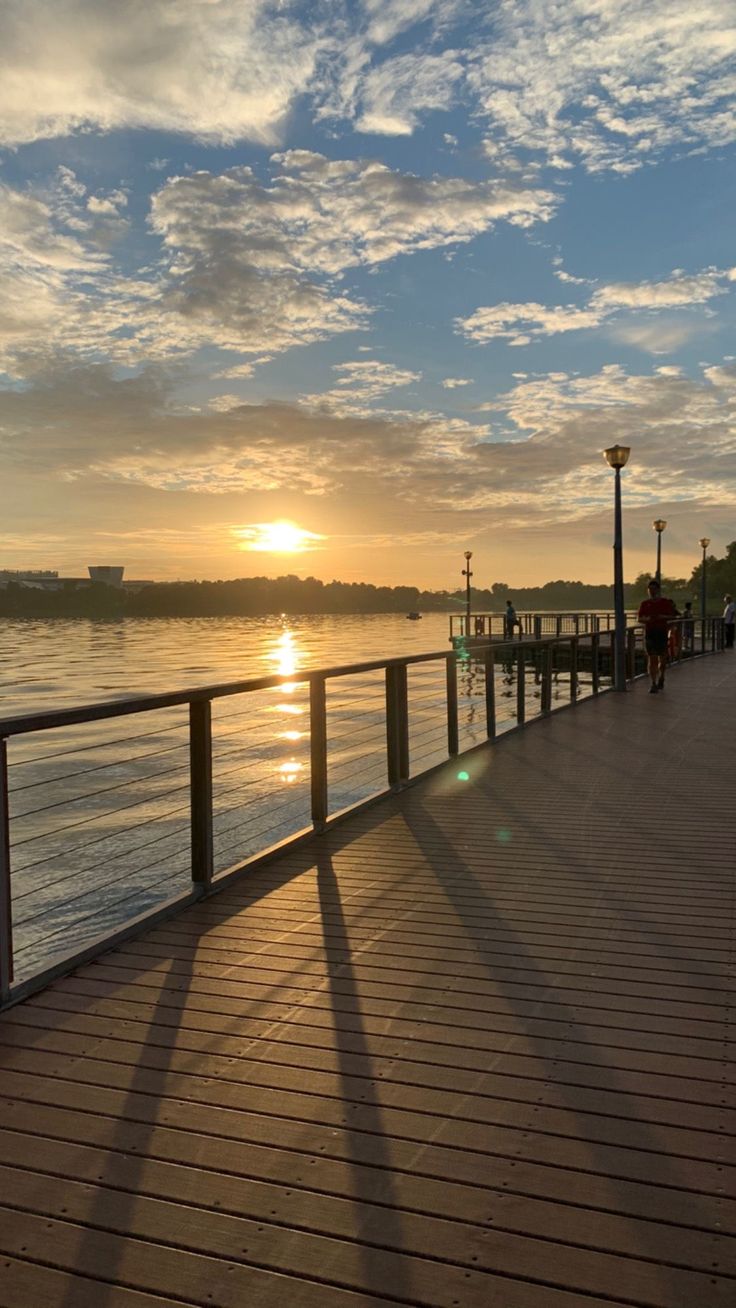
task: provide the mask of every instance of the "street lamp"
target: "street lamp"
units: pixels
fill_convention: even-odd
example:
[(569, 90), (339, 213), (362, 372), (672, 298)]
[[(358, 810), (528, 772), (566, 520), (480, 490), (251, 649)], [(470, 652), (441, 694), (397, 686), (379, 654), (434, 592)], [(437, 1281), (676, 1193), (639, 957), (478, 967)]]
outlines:
[(462, 570), (462, 574), (466, 579), (466, 637), (470, 637), (471, 605), (471, 579), (473, 574), (470, 568), (470, 561), (472, 557), (472, 551), (467, 550), (463, 553), (466, 561), (466, 568)]
[(705, 626), (704, 626), (706, 614), (706, 554), (707, 548), (711, 542), (709, 538), (700, 538), (699, 543), (702, 549), (701, 597), (701, 617), (703, 620), (703, 642), (705, 638)]
[(615, 473), (614, 549), (614, 601), (615, 623), (614, 646), (614, 686), (617, 691), (626, 691), (626, 620), (624, 604), (621, 497), (620, 472), (629, 459), (630, 447), (615, 445), (603, 451), (605, 459)]
[(657, 582), (661, 584), (661, 540), (662, 534), (667, 525), (666, 520), (658, 519), (653, 522), (653, 528), (657, 533), (657, 554), (656, 577)]

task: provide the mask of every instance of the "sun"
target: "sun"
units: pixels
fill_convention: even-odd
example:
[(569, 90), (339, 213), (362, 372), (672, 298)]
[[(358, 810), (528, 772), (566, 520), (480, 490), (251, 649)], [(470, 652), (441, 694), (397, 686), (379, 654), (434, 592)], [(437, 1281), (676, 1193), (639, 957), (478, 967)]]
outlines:
[(316, 543), (325, 539), (319, 534), (306, 530), (287, 520), (280, 520), (275, 522), (255, 524), (235, 530), (235, 535), (241, 540), (240, 548), (244, 550), (285, 554), (301, 553), (314, 548)]

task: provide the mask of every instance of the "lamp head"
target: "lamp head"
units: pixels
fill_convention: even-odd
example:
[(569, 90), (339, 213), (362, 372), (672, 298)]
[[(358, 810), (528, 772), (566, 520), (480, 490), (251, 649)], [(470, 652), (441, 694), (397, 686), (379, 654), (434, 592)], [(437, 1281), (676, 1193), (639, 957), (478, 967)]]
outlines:
[(610, 467), (617, 469), (622, 469), (628, 461), (630, 454), (630, 447), (621, 446), (617, 444), (603, 451), (604, 456)]
[(661, 534), (667, 526), (667, 521), (662, 519), (658, 519), (653, 521), (653, 529)]
[(704, 538), (706, 537), (700, 539), (699, 544), (703, 550), (707, 549), (710, 543), (710, 538)]
[(467, 561), (469, 561), (472, 557), (472, 551), (467, 550), (464, 552), (464, 556)]

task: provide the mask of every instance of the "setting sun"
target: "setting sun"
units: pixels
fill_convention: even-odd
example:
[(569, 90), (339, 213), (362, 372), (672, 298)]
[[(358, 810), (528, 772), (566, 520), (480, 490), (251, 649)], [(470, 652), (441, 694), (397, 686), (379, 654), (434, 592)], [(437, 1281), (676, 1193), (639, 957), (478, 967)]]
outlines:
[(289, 521), (280, 520), (275, 522), (255, 524), (238, 529), (234, 533), (241, 541), (240, 549), (253, 551), (279, 553), (301, 553), (313, 548), (316, 542), (326, 539), (321, 535), (308, 531)]

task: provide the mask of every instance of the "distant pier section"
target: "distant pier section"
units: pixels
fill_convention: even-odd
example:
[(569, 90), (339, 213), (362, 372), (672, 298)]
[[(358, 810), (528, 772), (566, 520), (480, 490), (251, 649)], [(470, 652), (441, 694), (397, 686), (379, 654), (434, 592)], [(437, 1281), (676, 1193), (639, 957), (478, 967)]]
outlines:
[[(531, 611), (517, 612), (513, 632), (509, 632), (507, 626), (507, 616), (505, 612), (454, 613), (449, 616), (449, 637), (454, 649), (466, 649), (487, 644), (490, 640), (531, 639), (539, 640), (548, 637), (595, 635), (614, 630), (615, 616), (613, 610), (564, 612), (547, 611), (537, 612)], [(635, 613), (626, 616), (631, 623), (635, 620)]]

